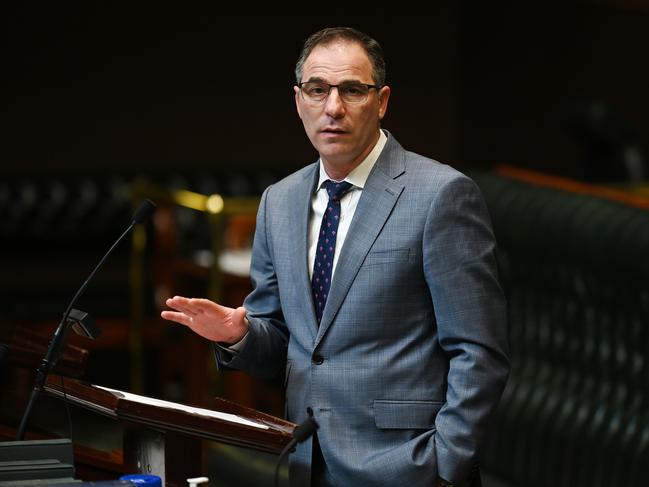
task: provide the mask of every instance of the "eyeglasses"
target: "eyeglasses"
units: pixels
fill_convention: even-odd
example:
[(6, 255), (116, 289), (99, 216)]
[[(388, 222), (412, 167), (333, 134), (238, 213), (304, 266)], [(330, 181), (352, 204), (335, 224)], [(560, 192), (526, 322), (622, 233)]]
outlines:
[(319, 81), (300, 82), (298, 85), (300, 89), (304, 100), (315, 103), (322, 103), (329, 95), (332, 88), (337, 88), (339, 96), (345, 103), (356, 104), (362, 103), (366, 101), (369, 95), (370, 89), (374, 88), (378, 90), (382, 86), (356, 82), (347, 82), (339, 84), (331, 84)]

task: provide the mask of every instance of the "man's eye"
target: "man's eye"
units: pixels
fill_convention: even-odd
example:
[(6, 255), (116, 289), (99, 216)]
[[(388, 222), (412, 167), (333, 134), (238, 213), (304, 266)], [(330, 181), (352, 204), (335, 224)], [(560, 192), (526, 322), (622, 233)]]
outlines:
[(328, 88), (326, 85), (320, 84), (309, 84), (307, 85), (306, 86), (306, 90), (307, 94), (316, 96), (321, 95), (327, 94), (328, 92)]
[(347, 86), (342, 89), (345, 91), (345, 92), (351, 95), (357, 95), (362, 93), (362, 90), (357, 86)]

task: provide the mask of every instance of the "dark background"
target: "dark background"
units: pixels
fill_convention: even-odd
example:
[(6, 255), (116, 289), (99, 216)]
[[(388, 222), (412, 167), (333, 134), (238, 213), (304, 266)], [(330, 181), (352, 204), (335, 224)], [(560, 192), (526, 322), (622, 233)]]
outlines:
[(545, 3), (447, 1), (431, 4), (432, 16), (220, 16), (217, 8), (201, 9), (187, 5), (124, 8), (91, 2), (80, 7), (13, 5), (5, 15), (6, 42), (3, 56), (5, 87), (2, 172), (161, 172), (232, 168), (273, 168), (288, 172), (316, 159), (295, 112), (292, 89), (294, 64), (303, 41), (313, 30), (332, 25), (351, 25), (367, 32), (382, 43), (387, 61), (388, 81), (393, 90), (385, 125), (405, 147), (460, 168), (508, 163), (581, 178), (589, 154), (573, 125), (598, 110), (614, 126), (615, 135), (645, 148), (649, 133), (649, 9), (638, 2), (593, 1)]
[[(487, 169), (503, 163), (575, 178), (607, 183), (630, 180), (624, 161), (630, 152), (645, 165), (649, 133), (649, 8), (636, 1), (582, 1), (557, 4), (501, 2), (436, 1), (429, 16), (220, 16), (217, 8), (114, 6), (94, 1), (75, 7), (22, 3), (5, 6), (3, 60), (4, 97), (0, 160), (0, 263), (1, 329), (12, 330), (16, 323), (54, 322), (104, 252), (130, 221), (129, 183), (140, 175), (166, 186), (234, 196), (258, 196), (269, 183), (316, 159), (294, 107), (294, 65), (305, 37), (324, 26), (351, 25), (374, 36), (384, 48), (392, 94), (384, 124), (405, 147), (463, 170)], [(129, 275), (130, 246), (124, 241), (79, 301), (79, 307), (98, 317), (114, 317), (127, 323), (132, 309)], [(185, 256), (210, 246), (209, 226), (195, 213), (178, 215), (178, 227), (167, 230)], [(168, 293), (204, 292), (206, 286), (186, 291), (179, 286), (156, 291), (160, 270), (177, 265), (166, 259), (145, 274), (150, 296), (148, 312), (155, 318), (154, 292), (159, 307)]]
[[(258, 196), (268, 183), (317, 159), (294, 110), (294, 64), (306, 37), (321, 27), (351, 25), (375, 37), (384, 48), (392, 95), (384, 125), (404, 147), (467, 171), (487, 170), (501, 163), (602, 184), (648, 181), (649, 134), (649, 6), (641, 0), (589, 0), (558, 2), (477, 2), (462, 0), (436, 2), (426, 6), (432, 15), (323, 16), (219, 15), (220, 7), (115, 5), (91, 1), (74, 7), (23, 2), (3, 6), (2, 78), (4, 82), (0, 147), (0, 343), (10, 343), (13, 331), (25, 326), (48, 335), (75, 292), (108, 247), (129, 223), (132, 210), (128, 186), (138, 175), (166, 186), (231, 196)], [(145, 369), (138, 372), (129, 343), (134, 321), (131, 245), (123, 241), (76, 305), (94, 316), (104, 335), (95, 342), (82, 344), (91, 351), (84, 380), (194, 404), (214, 394), (281, 416), (281, 383), (259, 384), (235, 373), (216, 375), (208, 344), (182, 327), (158, 319), (159, 305), (170, 294), (206, 295), (208, 270), (186, 262), (195, 250), (206, 250), (213, 240), (204, 214), (175, 211), (177, 228), (167, 222), (167, 241), (150, 238), (143, 270), (146, 297), (143, 346), (138, 349)], [(631, 217), (594, 211), (574, 223), (589, 236), (571, 261), (605, 248), (621, 249), (635, 234)], [(516, 237), (534, 236), (531, 248), (511, 244), (520, 261), (533, 263), (519, 272), (527, 280), (544, 273), (544, 227), (535, 234), (538, 215), (523, 220), (525, 224), (507, 229)], [(548, 209), (545, 223), (571, 219), (570, 210), (553, 199), (531, 204), (535, 192), (521, 189), (499, 206), (501, 220), (512, 221), (505, 208), (510, 200), (529, 209)], [(32, 381), (5, 389), (0, 375), (0, 412), (10, 402), (15, 423)], [(522, 408), (529, 415), (505, 414), (501, 417), (529, 419), (529, 424), (512, 423), (512, 432), (537, 441), (528, 428), (541, 431), (546, 423), (537, 422), (536, 409)], [(502, 457), (505, 472), (514, 463), (531, 475), (514, 435), (503, 440), (514, 453)], [(596, 294), (584, 305), (588, 316), (604, 302), (602, 316), (607, 317), (606, 301)], [(157, 211), (147, 235), (160, 235), (165, 222)], [(551, 298), (565, 291), (551, 272), (547, 280)], [(244, 295), (250, 286), (244, 278), (226, 290)], [(552, 447), (533, 457), (563, 456), (565, 450)], [(601, 431), (593, 429), (592, 440), (584, 443), (600, 444)], [(629, 173), (630, 159), (645, 172)], [(375, 4), (363, 4), (364, 11), (386, 9)], [(327, 4), (328, 11), (342, 11), (343, 4)], [(138, 375), (145, 380), (143, 391), (134, 386)], [(164, 255), (167, 243), (181, 255)], [(608, 253), (602, 251), (602, 268), (610, 265)], [(504, 249), (508, 235), (496, 231)], [(47, 403), (37, 405), (37, 413), (47, 412)], [(632, 262), (636, 253), (619, 251)], [(547, 319), (542, 322), (561, 325), (561, 320)], [(594, 412), (602, 401), (598, 397), (592, 403)], [(624, 304), (623, 316), (634, 317)], [(165, 272), (171, 276), (166, 283), (159, 276)], [(647, 296), (635, 290), (629, 296)]]

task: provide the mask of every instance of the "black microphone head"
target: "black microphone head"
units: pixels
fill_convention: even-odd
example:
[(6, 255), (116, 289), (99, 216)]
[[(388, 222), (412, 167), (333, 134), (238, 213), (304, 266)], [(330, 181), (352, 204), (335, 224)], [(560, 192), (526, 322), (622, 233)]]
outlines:
[(318, 427), (317, 423), (311, 416), (303, 422), (298, 425), (293, 432), (293, 437), (298, 441), (296, 442), (301, 443), (308, 439), (315, 431)]
[(133, 223), (139, 224), (147, 221), (155, 210), (156, 204), (151, 200), (147, 198), (142, 203), (135, 212), (133, 218)]

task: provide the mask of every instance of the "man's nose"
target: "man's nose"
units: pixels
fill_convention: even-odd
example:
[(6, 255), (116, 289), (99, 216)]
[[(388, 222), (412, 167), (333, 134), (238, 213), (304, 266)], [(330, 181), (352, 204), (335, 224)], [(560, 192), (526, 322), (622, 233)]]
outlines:
[(345, 106), (339, 94), (337, 87), (331, 87), (327, 98), (325, 104), (325, 110), (327, 114), (333, 118), (340, 118), (344, 115), (345, 111)]

